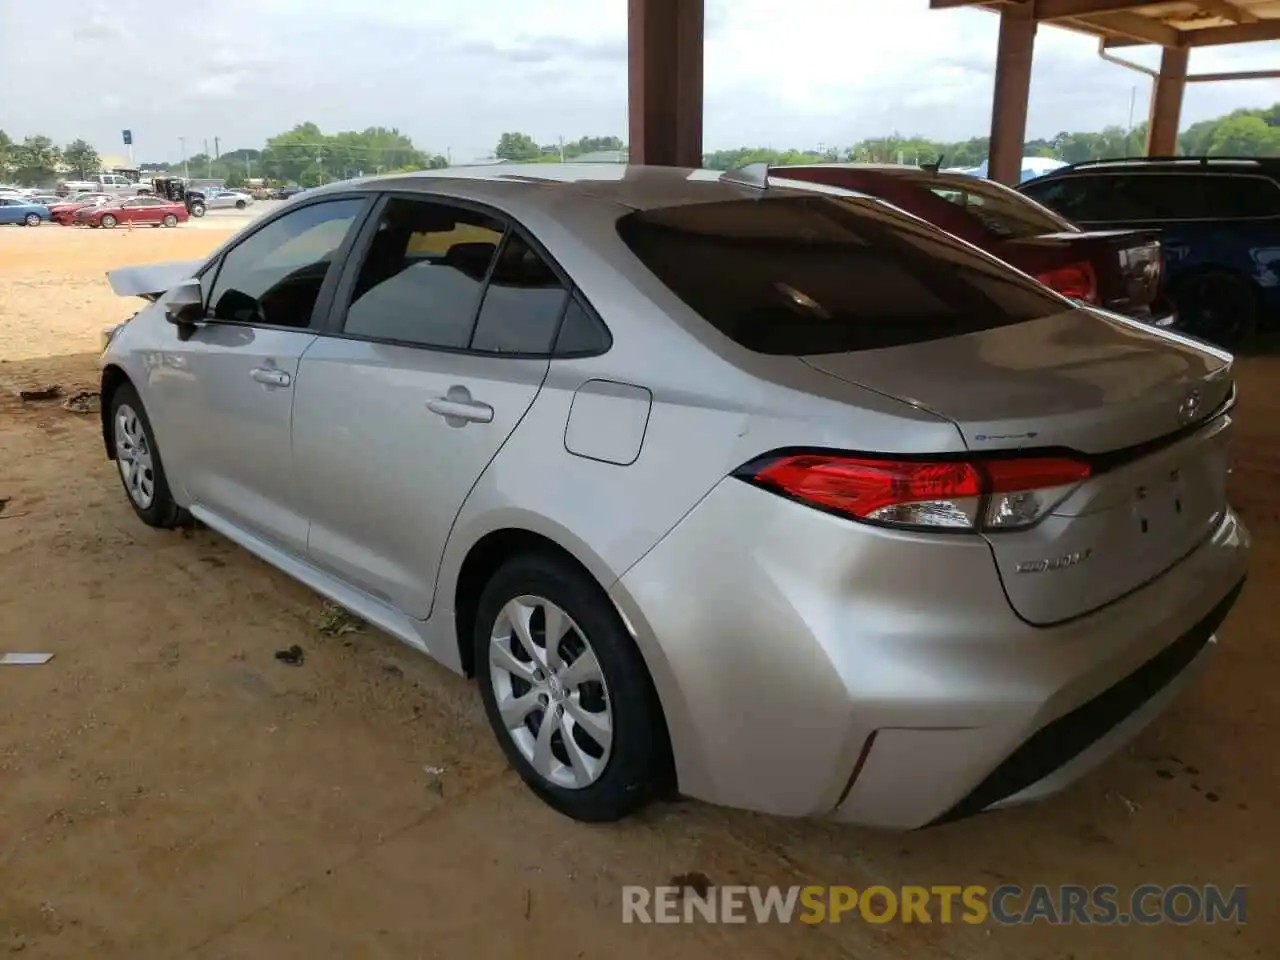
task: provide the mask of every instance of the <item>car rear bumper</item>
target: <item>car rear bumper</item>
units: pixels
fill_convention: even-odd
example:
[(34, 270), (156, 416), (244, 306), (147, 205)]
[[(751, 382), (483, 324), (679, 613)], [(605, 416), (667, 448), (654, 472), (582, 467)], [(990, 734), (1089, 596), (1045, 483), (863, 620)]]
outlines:
[(1054, 792), (1105, 758), (1157, 714), (1200, 661), (1209, 638), (1234, 601), (1245, 573), (1249, 534), (1230, 510), (1211, 538), (1176, 567), (1141, 589), (1089, 615), (1056, 627), (1034, 628), (1018, 618), (1003, 595), (988, 546), (978, 537), (907, 534), (860, 526), (728, 479), (616, 583), (612, 593), (646, 657), (663, 702), (682, 792), (707, 801), (782, 815), (816, 816), (891, 828), (911, 828)]

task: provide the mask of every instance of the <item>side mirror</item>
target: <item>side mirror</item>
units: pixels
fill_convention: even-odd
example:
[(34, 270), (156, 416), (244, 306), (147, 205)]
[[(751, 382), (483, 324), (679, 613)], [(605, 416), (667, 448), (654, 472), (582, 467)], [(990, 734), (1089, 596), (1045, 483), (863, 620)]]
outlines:
[(194, 327), (204, 323), (204, 312), (203, 293), (198, 279), (192, 278), (182, 282), (165, 294), (162, 300), (165, 310), (166, 319), (170, 322), (183, 327)]

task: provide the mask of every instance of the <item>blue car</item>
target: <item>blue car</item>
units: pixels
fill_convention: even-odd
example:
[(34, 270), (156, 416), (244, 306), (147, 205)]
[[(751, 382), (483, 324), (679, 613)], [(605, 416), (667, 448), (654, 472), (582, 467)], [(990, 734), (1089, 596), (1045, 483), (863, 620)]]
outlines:
[(1280, 315), (1280, 160), (1249, 158), (1178, 158), (1103, 160), (1071, 165), (1019, 185), (1016, 189), (1089, 230), (1159, 228), (1164, 249), (1164, 286), (1176, 309), (1180, 329), (1229, 349), (1244, 349), (1260, 327), (1272, 326)]
[(9, 197), (0, 197), (0, 224), (13, 224), (31, 226), (37, 226), (50, 219), (50, 213), (48, 207), (42, 204), (33, 203), (23, 198)]

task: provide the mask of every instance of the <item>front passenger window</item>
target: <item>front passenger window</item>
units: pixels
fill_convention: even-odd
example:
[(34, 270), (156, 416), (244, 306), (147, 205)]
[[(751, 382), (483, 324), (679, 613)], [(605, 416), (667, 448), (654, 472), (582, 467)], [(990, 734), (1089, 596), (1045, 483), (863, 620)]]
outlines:
[(213, 284), (208, 303), (212, 320), (295, 328), (308, 328), (319, 295), (333, 259), (366, 202), (355, 198), (311, 204), (277, 219), (226, 253)]

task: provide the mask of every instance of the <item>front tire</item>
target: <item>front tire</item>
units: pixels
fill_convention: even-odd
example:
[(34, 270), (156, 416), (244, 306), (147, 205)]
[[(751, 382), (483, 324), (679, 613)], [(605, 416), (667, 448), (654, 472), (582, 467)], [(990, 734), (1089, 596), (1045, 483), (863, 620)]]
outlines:
[(235, 205), (237, 210), (243, 211), (247, 205), (244, 200), (238, 200)]
[(104, 214), (102, 217), (100, 222), (102, 227), (110, 229), (115, 227), (118, 222), (114, 216), (109, 214)]
[(154, 433), (140, 398), (131, 384), (123, 383), (115, 390), (110, 399), (110, 430), (117, 467), (128, 501), (142, 522), (156, 528), (172, 528), (184, 525), (190, 517), (173, 498), (154, 437)]
[(659, 703), (644, 661), (607, 596), (586, 573), (554, 555), (529, 554), (509, 560), (486, 585), (478, 606), (474, 639), (476, 673), (489, 722), (509, 761), (532, 791), (558, 812), (583, 822), (613, 822), (638, 810), (664, 786), (669, 752)]
[(204, 216), (206, 212), (206, 208), (204, 204), (196, 203), (190, 209), (191, 216), (199, 218)]
[(29, 213), (24, 218), (25, 225), (31, 227), (39, 226), (42, 222), (39, 214), (35, 213)]

